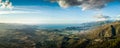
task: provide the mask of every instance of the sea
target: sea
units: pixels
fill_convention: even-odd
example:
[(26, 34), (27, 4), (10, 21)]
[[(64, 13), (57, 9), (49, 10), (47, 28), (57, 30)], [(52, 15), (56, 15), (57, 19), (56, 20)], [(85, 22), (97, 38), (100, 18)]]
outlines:
[(41, 24), (36, 26), (40, 29), (63, 29), (67, 27), (80, 27), (82, 25), (80, 24)]

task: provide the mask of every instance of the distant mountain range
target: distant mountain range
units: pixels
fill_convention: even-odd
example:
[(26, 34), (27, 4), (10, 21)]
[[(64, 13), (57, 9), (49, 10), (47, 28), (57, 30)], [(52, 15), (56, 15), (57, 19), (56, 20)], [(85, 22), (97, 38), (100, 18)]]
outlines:
[[(36, 25), (34, 26), (36, 26), (40, 29), (67, 29), (70, 30), (68, 29), (72, 30), (69, 28), (73, 28), (71, 29), (76, 28), (75, 30), (80, 29), (80, 28), (84, 28), (88, 29), (92, 27), (98, 26), (109, 23), (113, 22), (115, 21), (108, 20), (106, 21), (101, 21), (93, 22), (89, 22), (78, 24), (42, 24), (38, 25), (40, 24)], [(82, 30), (83, 29), (81, 29), (81, 30)]]
[(81, 30), (87, 30), (92, 29), (98, 26), (99, 26), (110, 23), (115, 22), (113, 21), (108, 20), (110, 21), (104, 21), (94, 22), (90, 22), (78, 24), (46, 24), (38, 25), (40, 24), (36, 25), (30, 25), (20, 24), (16, 24), (4, 23), (0, 23), (0, 29), (16, 29), (29, 28), (43, 29), (58, 29), (71, 30), (76, 30), (80, 31)]
[(64, 28), (67, 30), (80, 30), (78, 31), (82, 30), (80, 31), (84, 30), (87, 30), (94, 29), (94, 28), (102, 25), (107, 24), (114, 22), (115, 21), (106, 20), (108, 21), (103, 21), (93, 22), (83, 23), (78, 26), (73, 26)]

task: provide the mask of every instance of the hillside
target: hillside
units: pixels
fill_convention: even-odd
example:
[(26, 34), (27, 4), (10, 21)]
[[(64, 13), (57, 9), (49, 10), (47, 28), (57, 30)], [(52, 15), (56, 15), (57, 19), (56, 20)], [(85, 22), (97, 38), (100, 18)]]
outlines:
[[(82, 46), (81, 44), (81, 46), (85, 48), (119, 48), (120, 42), (120, 37), (119, 39), (120, 35), (120, 22), (118, 21), (119, 22), (115, 22), (107, 24), (97, 27), (96, 28), (96, 29), (89, 30), (88, 32), (81, 35), (79, 36), (85, 36), (81, 38), (83, 38), (87, 40), (88, 41), (87, 44), (83, 43), (87, 46)], [(86, 42), (85, 40), (84, 42)]]
[(107, 24), (97, 27), (95, 28), (97, 29), (93, 29), (88, 32), (89, 38), (90, 36), (94, 38), (100, 38), (98, 37), (105, 38), (109, 37), (107, 38), (117, 36), (120, 34), (120, 22), (114, 22), (112, 23)]
[[(0, 47), (3, 48), (119, 48), (120, 42), (120, 22), (114, 22), (106, 24), (96, 27), (95, 28), (82, 33), (83, 34), (79, 33), (72, 34), (68, 32), (67, 32), (64, 30), (60, 30), (54, 29), (56, 30), (52, 29), (54, 30), (44, 29), (40, 29), (32, 28), (35, 26), (22, 25), (16, 25), (15, 27), (22, 28), (23, 29), (7, 29), (4, 28), (4, 31), (2, 28), (0, 31)], [(9, 24), (2, 24), (5, 25), (1, 27), (1, 28), (6, 26), (7, 27), (12, 26), (10, 27), (14, 28), (14, 25), (14, 24), (7, 26), (7, 25)], [(22, 27), (26, 27), (24, 28), (23, 28)], [(22, 26), (20, 27), (18, 26)]]

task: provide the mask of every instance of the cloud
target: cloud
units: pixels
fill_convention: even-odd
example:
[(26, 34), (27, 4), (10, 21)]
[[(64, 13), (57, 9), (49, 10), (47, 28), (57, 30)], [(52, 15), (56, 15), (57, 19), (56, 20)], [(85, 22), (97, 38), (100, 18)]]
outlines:
[(94, 16), (94, 18), (99, 19), (109, 19), (111, 17), (100, 14), (98, 14)]
[(8, 1), (10, 0), (7, 0), (3, 1), (5, 0), (0, 0), (0, 8), (4, 9), (8, 9), (12, 10), (13, 8), (12, 2)]
[(114, 1), (118, 1), (116, 0), (50, 0), (53, 2), (57, 2), (61, 7), (66, 8), (72, 6), (78, 6), (82, 8), (82, 10), (93, 9), (100, 9), (104, 7), (109, 3)]
[(110, 16), (106, 16), (101, 14), (98, 14), (92, 17), (95, 19), (97, 20), (95, 21), (103, 21), (111, 19), (111, 17)]
[(114, 19), (116, 20), (120, 20), (120, 15), (119, 15)]
[(26, 6), (15, 6), (12, 10), (8, 10), (0, 9), (0, 15), (4, 15), (17, 14), (31, 14), (42, 13), (42, 11), (40, 10), (34, 9), (32, 9), (37, 7), (35, 6), (28, 6), (30, 7)]
[(29, 13), (33, 13), (33, 12), (21, 11), (0, 11), (0, 15), (4, 15), (13, 14), (18, 14)]

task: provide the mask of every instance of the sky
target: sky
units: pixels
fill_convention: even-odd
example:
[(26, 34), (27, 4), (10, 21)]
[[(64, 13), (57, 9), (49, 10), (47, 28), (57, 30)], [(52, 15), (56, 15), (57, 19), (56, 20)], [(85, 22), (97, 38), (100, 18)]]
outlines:
[[(120, 17), (119, 18), (120, 14), (120, 3), (119, 1), (115, 1), (104, 3), (105, 5), (105, 7), (103, 7), (97, 8), (101, 5), (97, 4), (99, 5), (87, 5), (88, 8), (86, 8), (86, 4), (84, 3), (83, 5), (79, 4), (76, 5), (76, 3), (72, 4), (71, 4), (68, 2), (67, 1), (65, 5), (64, 2), (62, 6), (62, 4), (59, 4), (61, 3), (57, 1), (53, 1), (53, 2), (49, 0), (10, 0), (10, 3), (11, 1), (13, 7), (12, 9), (0, 8), (0, 22), (3, 23), (16, 23), (31, 24), (75, 24), (87, 22), (97, 21), (111, 19), (117, 19), (115, 18), (119, 19)], [(100, 2), (99, 0), (98, 2)], [(79, 7), (80, 6), (82, 7)], [(89, 7), (90, 6), (92, 7)]]

